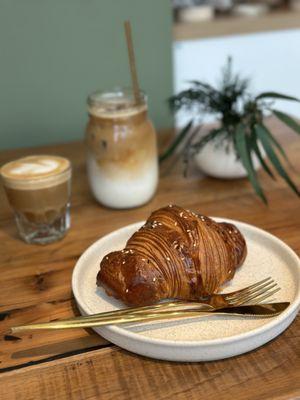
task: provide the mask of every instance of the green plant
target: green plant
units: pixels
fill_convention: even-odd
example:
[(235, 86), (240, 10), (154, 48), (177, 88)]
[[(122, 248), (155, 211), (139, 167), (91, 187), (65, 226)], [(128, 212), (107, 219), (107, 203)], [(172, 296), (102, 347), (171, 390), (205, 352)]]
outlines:
[[(217, 88), (209, 84), (197, 81), (192, 81), (192, 86), (169, 99), (169, 104), (173, 112), (184, 109), (195, 115), (181, 131), (160, 158), (161, 162), (170, 157), (180, 144), (185, 143), (182, 151), (186, 164), (191, 159), (192, 155), (201, 150), (204, 145), (211, 141), (221, 140), (227, 142), (232, 141), (237, 156), (244, 165), (251, 183), (256, 192), (266, 204), (267, 200), (260, 184), (253, 166), (251, 154), (256, 154), (261, 166), (271, 178), (276, 179), (269, 163), (299, 197), (300, 192), (285, 170), (278, 153), (288, 162), (288, 158), (281, 146), (264, 123), (264, 117), (268, 113), (274, 115), (286, 125), (296, 132), (300, 134), (300, 125), (289, 115), (273, 108), (272, 100), (277, 99), (295, 101), (300, 101), (297, 98), (274, 92), (265, 92), (253, 97), (248, 93), (249, 81), (232, 72), (232, 62), (230, 57), (222, 73), (222, 78)], [(199, 129), (197, 122), (197, 117), (205, 113), (215, 115), (219, 122), (219, 126), (213, 129), (199, 140), (193, 141)], [(262, 153), (261, 148), (266, 154), (266, 159)]]

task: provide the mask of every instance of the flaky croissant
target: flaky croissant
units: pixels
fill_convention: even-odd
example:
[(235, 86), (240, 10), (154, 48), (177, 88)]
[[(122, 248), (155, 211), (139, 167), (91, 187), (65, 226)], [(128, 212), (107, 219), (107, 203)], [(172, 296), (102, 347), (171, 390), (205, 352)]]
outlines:
[(192, 300), (217, 292), (222, 284), (233, 277), (236, 269), (243, 263), (247, 252), (245, 240), (240, 232), (234, 225), (227, 223), (217, 223), (211, 219), (202, 215), (197, 215), (180, 207), (171, 205), (153, 212), (144, 225), (128, 240), (125, 249), (113, 252), (104, 257), (100, 265), (100, 270), (97, 276), (97, 286), (103, 286), (108, 294), (120, 299), (127, 304), (137, 306), (151, 304), (167, 298), (174, 298), (188, 300)]

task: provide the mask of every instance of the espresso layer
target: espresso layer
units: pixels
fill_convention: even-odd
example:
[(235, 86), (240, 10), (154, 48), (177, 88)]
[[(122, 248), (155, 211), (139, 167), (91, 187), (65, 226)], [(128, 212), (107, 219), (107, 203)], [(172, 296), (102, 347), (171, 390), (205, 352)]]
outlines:
[(87, 142), (90, 153), (94, 156), (99, 168), (108, 175), (111, 179), (120, 178), (120, 174), (125, 174), (132, 177), (138, 176), (157, 158), (156, 135), (153, 126), (147, 117), (147, 113), (143, 110), (132, 115), (125, 117), (116, 114), (114, 119), (108, 118), (91, 116), (86, 133)]
[(10, 204), (14, 210), (25, 215), (28, 220), (32, 222), (42, 223), (48, 223), (54, 220), (60, 214), (69, 201), (70, 195), (70, 181), (66, 181), (58, 185), (47, 188), (35, 190), (21, 190), (5, 187), (8, 199)]

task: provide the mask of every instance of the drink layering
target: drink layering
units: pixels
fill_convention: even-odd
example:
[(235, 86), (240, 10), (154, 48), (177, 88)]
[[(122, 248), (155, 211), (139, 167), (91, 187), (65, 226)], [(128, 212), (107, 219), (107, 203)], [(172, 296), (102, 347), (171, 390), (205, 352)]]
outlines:
[(9, 202), (14, 211), (15, 218), (20, 236), (28, 243), (35, 243), (44, 244), (52, 242), (63, 237), (70, 226), (70, 204), (71, 182), (71, 164), (68, 159), (61, 157), (49, 155), (35, 155), (18, 159), (5, 164), (0, 170), (3, 183)]
[(119, 209), (136, 207), (145, 203), (151, 199), (155, 192), (158, 180), (158, 166), (156, 134), (152, 124), (148, 117), (146, 96), (141, 91), (139, 103), (135, 101), (134, 95), (131, 89), (118, 88), (112, 91), (102, 92), (95, 92), (88, 97), (88, 106), (89, 120), (86, 131), (88, 177), (91, 189), (96, 199), (105, 206)]

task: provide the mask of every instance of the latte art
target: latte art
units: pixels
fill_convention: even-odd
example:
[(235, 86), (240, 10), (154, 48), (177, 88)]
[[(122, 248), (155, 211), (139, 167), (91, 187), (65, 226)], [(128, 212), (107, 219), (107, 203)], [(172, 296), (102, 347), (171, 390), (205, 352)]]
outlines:
[(16, 189), (29, 190), (45, 188), (57, 185), (69, 179), (71, 167), (69, 160), (65, 158), (57, 156), (41, 155), (31, 156), (22, 158), (8, 163), (1, 168), (1, 172), (2, 178), (6, 186)]
[(41, 159), (43, 160), (38, 160), (35, 162), (36, 163), (27, 161), (20, 162), (20, 165), (12, 168), (10, 172), (13, 175), (36, 175), (48, 173), (58, 169), (59, 165), (59, 164), (56, 160), (46, 159)]
[(0, 174), (8, 200), (14, 212), (20, 236), (28, 243), (38, 243), (43, 244), (50, 243), (63, 237), (70, 226), (70, 212), (71, 174), (71, 164), (69, 160), (63, 157), (48, 155), (35, 155), (21, 158), (10, 162), (4, 165), (0, 170)]

